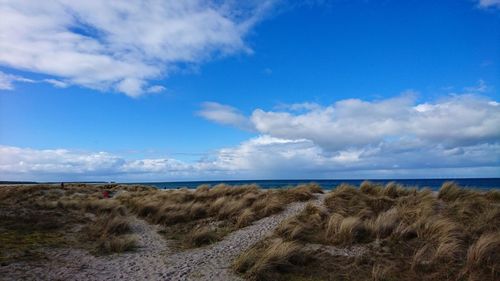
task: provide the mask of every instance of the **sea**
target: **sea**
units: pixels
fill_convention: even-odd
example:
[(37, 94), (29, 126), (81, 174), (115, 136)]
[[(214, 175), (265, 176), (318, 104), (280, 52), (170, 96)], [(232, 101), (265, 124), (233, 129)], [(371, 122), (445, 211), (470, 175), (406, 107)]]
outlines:
[[(210, 181), (193, 181), (171, 182), (139, 182), (134, 184), (149, 185), (161, 189), (195, 188), (201, 185), (208, 185), (213, 186), (219, 184), (238, 185), (255, 184), (265, 189), (274, 188), (285, 188), (301, 184), (309, 183), (313, 182), (318, 184), (324, 189), (332, 189), (343, 183), (357, 186), (365, 180), (351, 179), (301, 179), (299, 180), (232, 180)], [(368, 179), (369, 181), (384, 185), (390, 182), (395, 182), (406, 187), (424, 188), (428, 188), (432, 190), (438, 190), (444, 182), (452, 181), (463, 187), (468, 188), (485, 190), (494, 189), (500, 189), (500, 178), (448, 178), (446, 179)]]

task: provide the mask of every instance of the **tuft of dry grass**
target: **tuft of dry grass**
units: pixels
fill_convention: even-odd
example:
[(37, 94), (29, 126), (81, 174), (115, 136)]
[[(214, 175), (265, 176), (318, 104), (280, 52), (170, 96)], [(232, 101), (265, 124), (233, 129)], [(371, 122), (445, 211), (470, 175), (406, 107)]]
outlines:
[(137, 246), (137, 240), (134, 236), (130, 235), (125, 235), (121, 236), (112, 236), (107, 239), (101, 239), (97, 241), (97, 253), (101, 254), (105, 254), (120, 253), (134, 250)]
[(466, 266), (465, 271), (470, 274), (470, 280), (500, 280), (500, 232), (496, 232), (494, 233), (485, 233), (480, 236), (478, 240), (473, 243), (469, 248), (467, 254)]
[(375, 220), (369, 222), (369, 227), (378, 239), (382, 239), (387, 237), (393, 233), (396, 228), (400, 225), (401, 218), (399, 212), (396, 208), (392, 208), (387, 211), (380, 213)]
[(183, 239), (183, 243), (186, 248), (191, 248), (198, 247), (216, 242), (221, 240), (220, 234), (216, 232), (216, 231), (205, 226), (195, 228), (190, 232), (186, 235), (185, 239)]
[(245, 209), (239, 216), (237, 219), (236, 224), (237, 227), (240, 228), (247, 226), (252, 222), (255, 220), (255, 216), (256, 216), (253, 210), (249, 209)]
[(382, 193), (383, 187), (369, 181), (363, 181), (360, 185), (360, 186), (359, 190), (363, 193), (374, 196), (380, 195)]
[(310, 204), (308, 204), (300, 214), (295, 217), (290, 218), (281, 223), (277, 228), (275, 232), (282, 237), (287, 240), (312, 241), (318, 241), (324, 238), (318, 233), (317, 229), (322, 227), (323, 222), (326, 218), (327, 214), (326, 210), (317, 206)]
[(370, 234), (368, 229), (363, 221), (358, 217), (345, 217), (340, 223), (338, 227), (338, 231), (333, 235), (333, 244), (351, 244), (357, 242), (364, 242), (369, 238)]
[(460, 188), (455, 182), (449, 181), (450, 182), (445, 182), (440, 189), (438, 194), (438, 198), (444, 201), (450, 202), (458, 200), (465, 200), (481, 196), (478, 193), (471, 190)]
[(258, 250), (254, 249), (238, 257), (233, 264), (233, 267), (237, 272), (245, 274), (246, 277), (252, 280), (273, 280), (273, 275), (277, 272), (284, 273), (294, 266), (306, 263), (306, 258), (301, 250), (301, 246), (295, 242), (289, 242), (278, 239), (272, 239)]
[(103, 254), (118, 253), (134, 249), (136, 242), (136, 238), (132, 235), (128, 235), (131, 231), (130, 223), (127, 217), (114, 214), (102, 214), (97, 217), (95, 221), (87, 226), (84, 230), (87, 235), (87, 239), (96, 243), (96, 253)]

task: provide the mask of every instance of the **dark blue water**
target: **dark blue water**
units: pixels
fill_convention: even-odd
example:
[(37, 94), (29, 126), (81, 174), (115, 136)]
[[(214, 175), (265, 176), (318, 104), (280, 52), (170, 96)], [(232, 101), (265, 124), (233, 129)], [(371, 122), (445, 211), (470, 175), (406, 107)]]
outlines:
[[(263, 188), (280, 188), (292, 186), (299, 184), (314, 182), (318, 184), (324, 189), (330, 189), (334, 188), (340, 184), (345, 183), (353, 185), (358, 185), (364, 181), (362, 180), (311, 180), (239, 180), (217, 181), (201, 181), (179, 182), (150, 182), (136, 183), (139, 184), (148, 185), (163, 189), (188, 188), (195, 188), (202, 184), (214, 185), (222, 183), (231, 185), (256, 184)], [(396, 182), (408, 187), (429, 188), (433, 190), (438, 190), (445, 181), (454, 181), (463, 187), (487, 190), (500, 188), (500, 178), (468, 178), (466, 179), (383, 179), (369, 180), (376, 183), (385, 184), (389, 182)]]

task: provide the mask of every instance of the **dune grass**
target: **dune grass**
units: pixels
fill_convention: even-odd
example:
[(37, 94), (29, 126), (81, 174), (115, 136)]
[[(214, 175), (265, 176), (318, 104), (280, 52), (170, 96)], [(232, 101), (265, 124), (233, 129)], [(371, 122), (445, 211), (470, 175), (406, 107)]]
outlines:
[(96, 244), (95, 251), (98, 254), (104, 254), (117, 253), (132, 250), (136, 247), (136, 237), (132, 235), (127, 235), (131, 233), (131, 228), (128, 217), (113, 213), (108, 213), (106, 214), (101, 214), (97, 216), (96, 220), (86, 226), (84, 230), (86, 234), (88, 241), (92, 241)]
[[(169, 190), (159, 190), (148, 186), (109, 184), (102, 185), (82, 184), (69, 184), (61, 185), (40, 184), (36, 185), (23, 185), (1, 186), (0, 194), (0, 264), (22, 259), (41, 259), (47, 248), (62, 247), (81, 248), (97, 255), (116, 253), (133, 250), (137, 241), (131, 230), (130, 222), (135, 215), (161, 227), (166, 238), (177, 240), (180, 249), (200, 247), (220, 240), (230, 232), (249, 225), (256, 220), (280, 212), (291, 202), (308, 200), (314, 197), (314, 193), (322, 192), (318, 185), (312, 184), (302, 185), (281, 190), (264, 190), (255, 185), (235, 186), (223, 185), (211, 186), (203, 185), (194, 190), (183, 189)], [(111, 199), (104, 198), (103, 191), (110, 193)]]
[(130, 234), (129, 216), (126, 207), (119, 201), (112, 199), (103, 199), (103, 190), (116, 194), (123, 192), (143, 192), (153, 188), (138, 186), (102, 185), (67, 184), (63, 187), (56, 185), (41, 184), (37, 185), (24, 185), (4, 186), (0, 188), (0, 261), (3, 264), (21, 260), (36, 260), (43, 259), (49, 248), (77, 248), (84, 249), (96, 254), (105, 254), (125, 251), (133, 248), (136, 238)]
[(178, 240), (182, 248), (198, 247), (218, 241), (230, 232), (249, 225), (253, 222), (260, 219), (282, 211), (290, 202), (305, 201), (313, 199), (315, 193), (324, 192), (315, 184), (307, 184), (285, 189), (273, 190), (264, 190), (255, 185), (232, 186), (220, 184), (213, 187), (203, 185), (194, 190), (183, 189), (177, 190), (155, 190), (147, 192), (123, 195), (117, 199), (125, 205), (134, 213), (154, 224), (160, 225), (164, 228), (162, 232), (168, 238)]
[[(285, 221), (277, 227), (273, 236), (257, 244), (234, 262), (235, 271), (252, 280), (344, 280), (500, 280), (500, 198), (497, 190), (482, 192), (461, 188), (452, 182), (445, 183), (437, 194), (429, 190), (407, 189), (393, 183), (383, 186), (364, 181), (359, 187), (340, 185), (326, 195), (322, 206), (308, 205), (300, 214)], [(280, 263), (293, 266), (277, 266), (267, 257), (275, 246), (272, 241), (280, 241), (294, 244), (293, 252), (300, 252), (302, 258), (300, 263), (291, 255), (282, 255), (284, 260)], [(327, 249), (335, 249), (349, 254), (332, 254)], [(309, 245), (324, 245), (318, 250), (310, 250)], [(355, 254), (350, 249), (364, 249)]]

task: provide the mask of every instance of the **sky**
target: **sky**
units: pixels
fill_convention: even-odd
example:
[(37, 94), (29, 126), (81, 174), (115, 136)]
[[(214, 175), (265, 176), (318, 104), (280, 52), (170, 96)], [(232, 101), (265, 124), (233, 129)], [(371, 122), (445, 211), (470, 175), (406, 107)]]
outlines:
[(500, 0), (469, 0), (421, 1), (371, 0), (293, 1), (289, 0), (207, 1), (190, 0), (182, 1), (136, 0), (125, 1), (69, 0), (26, 1), (0, 0), (0, 180), (55, 181), (124, 181), (128, 182), (243, 179), (342, 179), (500, 177)]

